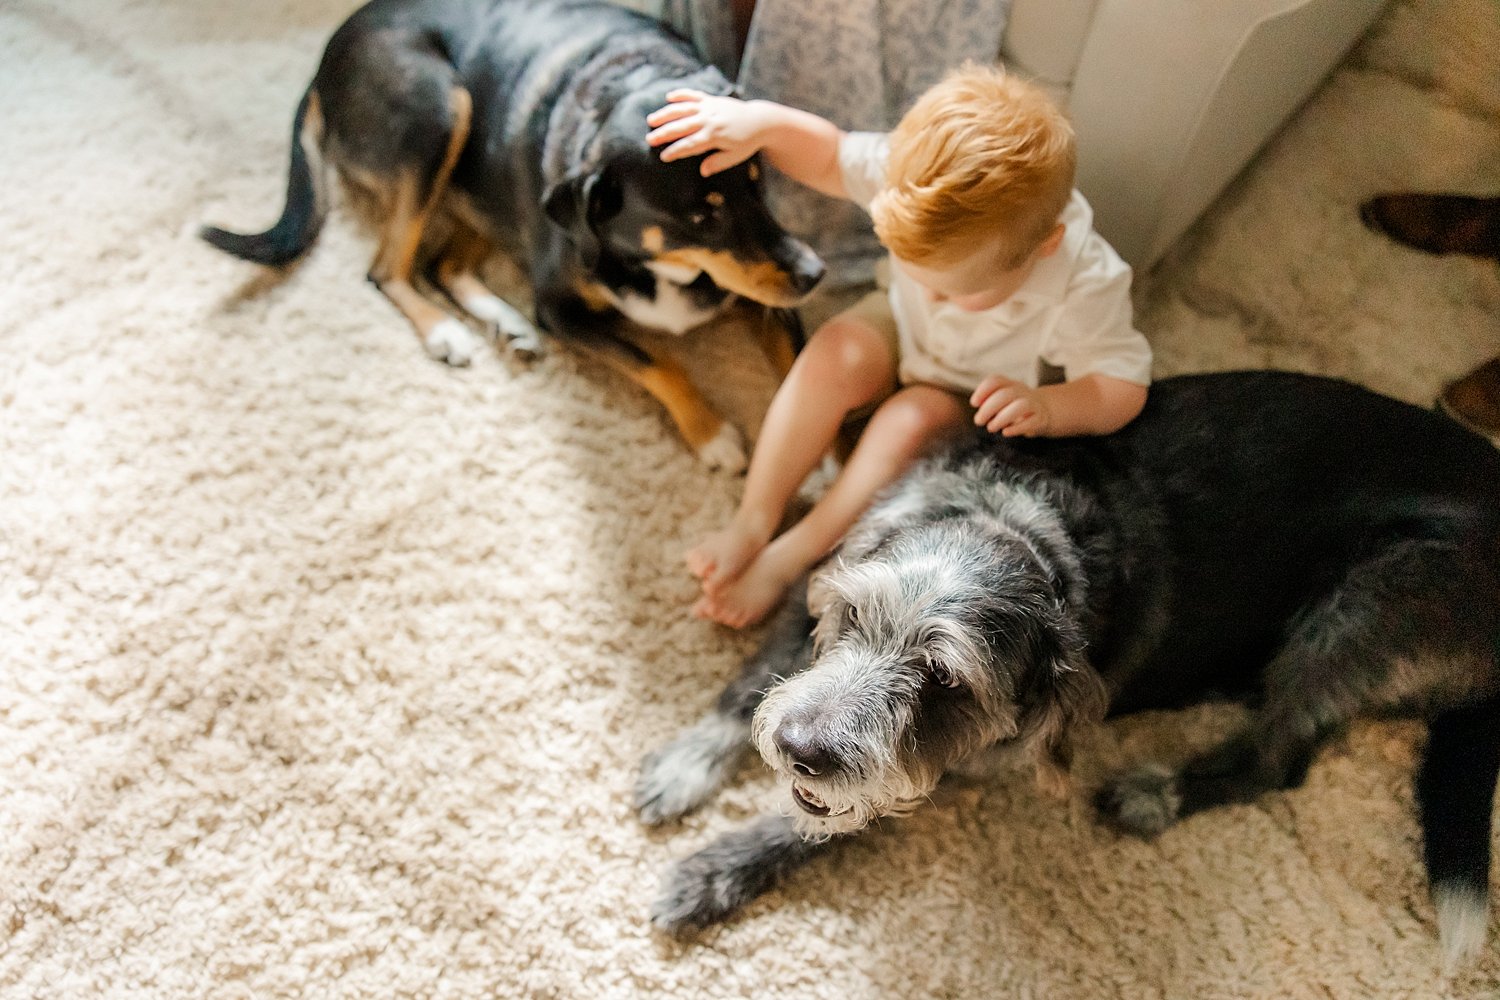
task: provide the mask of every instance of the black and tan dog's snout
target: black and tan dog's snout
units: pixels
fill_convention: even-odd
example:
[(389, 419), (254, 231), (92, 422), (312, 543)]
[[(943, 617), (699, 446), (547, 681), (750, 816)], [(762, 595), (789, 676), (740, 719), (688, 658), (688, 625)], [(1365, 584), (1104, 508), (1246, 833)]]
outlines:
[(657, 258), (660, 262), (678, 264), (704, 272), (720, 287), (764, 305), (779, 307), (790, 307), (800, 304), (813, 290), (827, 271), (821, 259), (807, 247), (797, 243), (797, 250), (774, 258), (747, 260), (730, 251), (684, 248), (669, 251)]
[(802, 246), (801, 251), (787, 269), (791, 286), (797, 294), (804, 297), (811, 293), (821, 281), (826, 273), (826, 267), (823, 261), (808, 248)]

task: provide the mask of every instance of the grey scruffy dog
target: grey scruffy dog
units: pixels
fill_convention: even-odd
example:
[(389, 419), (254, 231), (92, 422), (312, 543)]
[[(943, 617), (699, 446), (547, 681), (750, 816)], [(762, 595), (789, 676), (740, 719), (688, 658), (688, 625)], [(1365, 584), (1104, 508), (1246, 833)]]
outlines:
[(1254, 708), (1249, 726), (1206, 754), (1173, 766), (1151, 761), (1107, 783), (1095, 800), (1105, 819), (1147, 837), (1198, 811), (1300, 785), (1319, 745), (1361, 713), (1409, 712), (1430, 720), (1430, 736), (1417, 781), (1426, 866), (1449, 966), (1481, 948), (1486, 926), (1492, 797), (1500, 761), (1500, 452), (1439, 416), (1332, 379), (1263, 372), (1180, 377), (1157, 383), (1142, 417), (1112, 437), (1054, 441), (979, 440), (922, 463), (878, 500), (802, 594), (794, 595), (713, 713), (645, 760), (636, 797), (644, 821), (662, 822), (705, 802), (750, 742), (789, 788), (788, 815), (765, 816), (672, 866), (652, 917), (674, 933), (721, 920), (828, 845), (879, 817), (909, 811), (933, 790), (942, 774), (1006, 748), (1030, 756), (1044, 785), (1065, 790), (1071, 734), (1105, 714), (1190, 704), (1220, 692), (1243, 696)]

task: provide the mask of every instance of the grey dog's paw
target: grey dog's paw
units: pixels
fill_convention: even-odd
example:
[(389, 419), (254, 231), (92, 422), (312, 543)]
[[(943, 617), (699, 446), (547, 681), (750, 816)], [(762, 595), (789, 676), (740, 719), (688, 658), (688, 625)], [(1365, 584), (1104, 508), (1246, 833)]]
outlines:
[(724, 868), (704, 858), (701, 852), (675, 863), (668, 868), (662, 880), (660, 892), (651, 909), (651, 921), (656, 928), (672, 935), (680, 935), (720, 922), (754, 896), (746, 894), (739, 874), (734, 868)]
[(724, 782), (731, 766), (738, 761), (747, 746), (745, 726), (719, 715), (711, 715), (683, 733), (678, 738), (650, 753), (643, 760), (635, 788), (634, 803), (643, 823), (654, 825), (677, 818), (706, 802)]
[(1145, 765), (1113, 778), (1098, 794), (1094, 802), (1102, 815), (1113, 825), (1127, 832), (1149, 838), (1159, 834), (1178, 819), (1182, 801), (1175, 773), (1159, 765)]
[(705, 802), (720, 783), (700, 759), (688, 759), (677, 744), (670, 744), (644, 758), (634, 791), (634, 805), (642, 822), (648, 825), (657, 825), (680, 817)]
[(696, 853), (673, 864), (666, 873), (651, 912), (652, 923), (660, 930), (678, 935), (722, 921), (756, 898), (825, 847), (801, 840), (788, 817), (765, 816), (720, 837)]
[(515, 362), (524, 365), (530, 365), (535, 363), (545, 355), (545, 347), (539, 335), (533, 333), (523, 337), (506, 338), (503, 343), (506, 356)]

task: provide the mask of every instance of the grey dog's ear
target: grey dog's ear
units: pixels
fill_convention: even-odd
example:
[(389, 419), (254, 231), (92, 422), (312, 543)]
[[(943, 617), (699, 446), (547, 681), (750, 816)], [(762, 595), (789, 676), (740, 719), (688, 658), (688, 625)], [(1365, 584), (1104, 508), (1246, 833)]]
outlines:
[(622, 209), (622, 195), (619, 185), (608, 167), (597, 170), (573, 173), (547, 188), (543, 195), (542, 206), (549, 218), (561, 227), (578, 249), (585, 267), (592, 268), (597, 264), (601, 249), (598, 227)]
[(1034, 755), (1038, 785), (1045, 791), (1058, 797), (1065, 797), (1070, 790), (1071, 739), (1074, 729), (1101, 721), (1108, 708), (1108, 692), (1102, 679), (1082, 655), (1082, 641), (1069, 623), (1047, 629), (1048, 637), (1040, 642), (1032, 674), (1025, 682), (1020, 694), (1021, 710), (1019, 739)]

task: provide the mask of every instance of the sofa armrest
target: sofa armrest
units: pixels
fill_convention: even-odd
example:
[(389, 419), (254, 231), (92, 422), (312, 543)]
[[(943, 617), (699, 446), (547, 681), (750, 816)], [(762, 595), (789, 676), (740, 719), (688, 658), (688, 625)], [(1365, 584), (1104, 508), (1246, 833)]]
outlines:
[(1152, 264), (1245, 165), (1369, 26), (1387, 0), (1102, 0), (1096, 6), (1066, 100), (1079, 140), (1078, 184), (1095, 208), (1095, 226), (1137, 268)]

